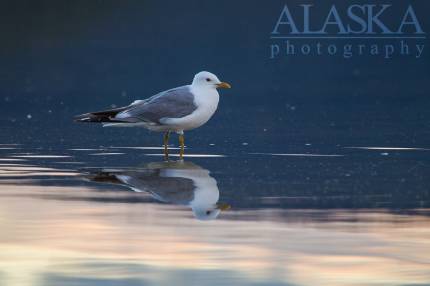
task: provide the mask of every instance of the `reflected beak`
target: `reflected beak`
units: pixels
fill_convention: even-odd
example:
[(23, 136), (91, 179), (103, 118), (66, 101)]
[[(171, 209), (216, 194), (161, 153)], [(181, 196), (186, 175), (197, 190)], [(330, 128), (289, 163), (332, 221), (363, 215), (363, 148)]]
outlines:
[(231, 88), (231, 85), (230, 84), (225, 82), (222, 82), (216, 85), (218, 89), (219, 88), (229, 88), (227, 89)]
[(222, 211), (227, 210), (231, 208), (231, 205), (224, 203), (219, 203), (215, 206)]

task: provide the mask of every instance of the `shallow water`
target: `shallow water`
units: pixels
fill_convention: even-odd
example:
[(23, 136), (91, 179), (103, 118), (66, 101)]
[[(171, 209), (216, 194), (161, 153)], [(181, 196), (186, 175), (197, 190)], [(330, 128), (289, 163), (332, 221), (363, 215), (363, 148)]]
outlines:
[[(285, 44), (270, 38), (285, 3), (300, 29), (305, 17), (303, 8), (310, 5), (310, 30), (318, 29), (334, 6), (343, 23), (358, 24), (348, 20), (347, 8), (363, 1), (229, 1), (74, 1), (47, 1), (2, 1), (1, 18), (2, 43), (0, 52), (0, 286), (275, 285), (326, 286), (399, 285), (430, 285), (430, 68), (430, 55), (426, 47), (420, 58), (396, 53), (389, 59), (367, 53), (346, 59), (339, 53), (346, 44), (398, 45), (405, 40), (411, 51), (416, 44), (427, 44), (429, 39), (298, 39), (290, 42), (297, 47), (334, 44), (340, 48), (337, 55), (286, 55), (284, 49), (276, 59), (270, 56), (272, 44)], [(160, 134), (137, 128), (105, 128), (72, 122), (74, 115), (126, 105), (174, 87), (190, 83), (194, 75), (201, 70), (209, 70), (233, 87), (221, 92), (219, 106), (214, 116), (203, 126), (185, 134), (187, 156), (184, 163), (177, 162), (177, 138), (171, 136), (172, 162), (163, 164)], [(408, 5), (413, 6), (424, 32), (430, 31), (430, 1), (393, 1), (372, 4), (375, 14), (384, 3), (388, 8), (379, 19), (395, 32)], [(405, 23), (405, 36), (412, 36), (413, 26)], [(329, 24), (329, 34), (338, 35), (336, 25)], [(375, 36), (384, 36), (375, 21)]]
[(430, 283), (430, 203), (427, 180), (428, 166), (420, 160), (430, 155), (428, 150), (403, 149), (373, 146), (330, 146), (316, 148), (311, 144), (296, 146), (295, 152), (287, 153), (258, 152), (250, 147), (247, 152), (225, 154), (215, 146), (201, 147), (214, 152), (204, 154), (188, 147), (185, 162), (162, 162), (159, 146), (133, 146), (42, 148), (3, 144), (0, 158), (0, 285), (7, 285), (305, 285), (426, 285)]

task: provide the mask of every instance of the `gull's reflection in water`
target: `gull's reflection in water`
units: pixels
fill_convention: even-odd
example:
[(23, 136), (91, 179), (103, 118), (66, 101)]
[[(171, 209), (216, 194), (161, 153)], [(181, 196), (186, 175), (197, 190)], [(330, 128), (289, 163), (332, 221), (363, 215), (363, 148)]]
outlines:
[(229, 209), (230, 205), (223, 203), (219, 203), (219, 191), (216, 180), (211, 176), (209, 171), (192, 162), (180, 161), (168, 161), (166, 162), (152, 162), (138, 168), (130, 168), (93, 170), (85, 174), (85, 178), (95, 182), (117, 184), (125, 186), (136, 192), (143, 192), (151, 194), (153, 198), (159, 201), (172, 204), (190, 206), (195, 217), (200, 220), (212, 220), (217, 218), (221, 211)]

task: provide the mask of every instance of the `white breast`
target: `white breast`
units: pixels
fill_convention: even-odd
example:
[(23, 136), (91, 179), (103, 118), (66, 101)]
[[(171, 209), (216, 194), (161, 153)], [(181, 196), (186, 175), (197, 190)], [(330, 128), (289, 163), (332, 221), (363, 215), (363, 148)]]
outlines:
[(170, 125), (173, 130), (178, 131), (184, 131), (193, 129), (201, 126), (207, 122), (212, 116), (215, 112), (217, 108), (219, 100), (219, 94), (215, 88), (197, 87), (191, 86), (191, 92), (195, 95), (194, 102), (197, 108), (194, 112), (187, 116), (180, 118), (168, 118), (164, 119), (162, 123), (165, 124)]

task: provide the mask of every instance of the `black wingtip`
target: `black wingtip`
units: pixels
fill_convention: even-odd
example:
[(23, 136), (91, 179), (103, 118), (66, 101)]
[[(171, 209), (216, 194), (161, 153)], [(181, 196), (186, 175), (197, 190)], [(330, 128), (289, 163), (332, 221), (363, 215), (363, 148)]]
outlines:
[(93, 116), (89, 113), (85, 114), (83, 114), (75, 116), (74, 115), (73, 121), (76, 122), (91, 122), (91, 117)]
[(80, 115), (74, 117), (74, 122), (93, 123), (129, 123), (129, 121), (125, 121), (120, 119), (111, 118), (110, 116), (94, 114), (95, 113), (89, 113)]
[(103, 122), (118, 122), (118, 121), (114, 119), (115, 115), (124, 110), (128, 107), (126, 106), (127, 107), (123, 107), (107, 110), (87, 113), (75, 116), (74, 119), (75, 122), (94, 122), (98, 123)]

